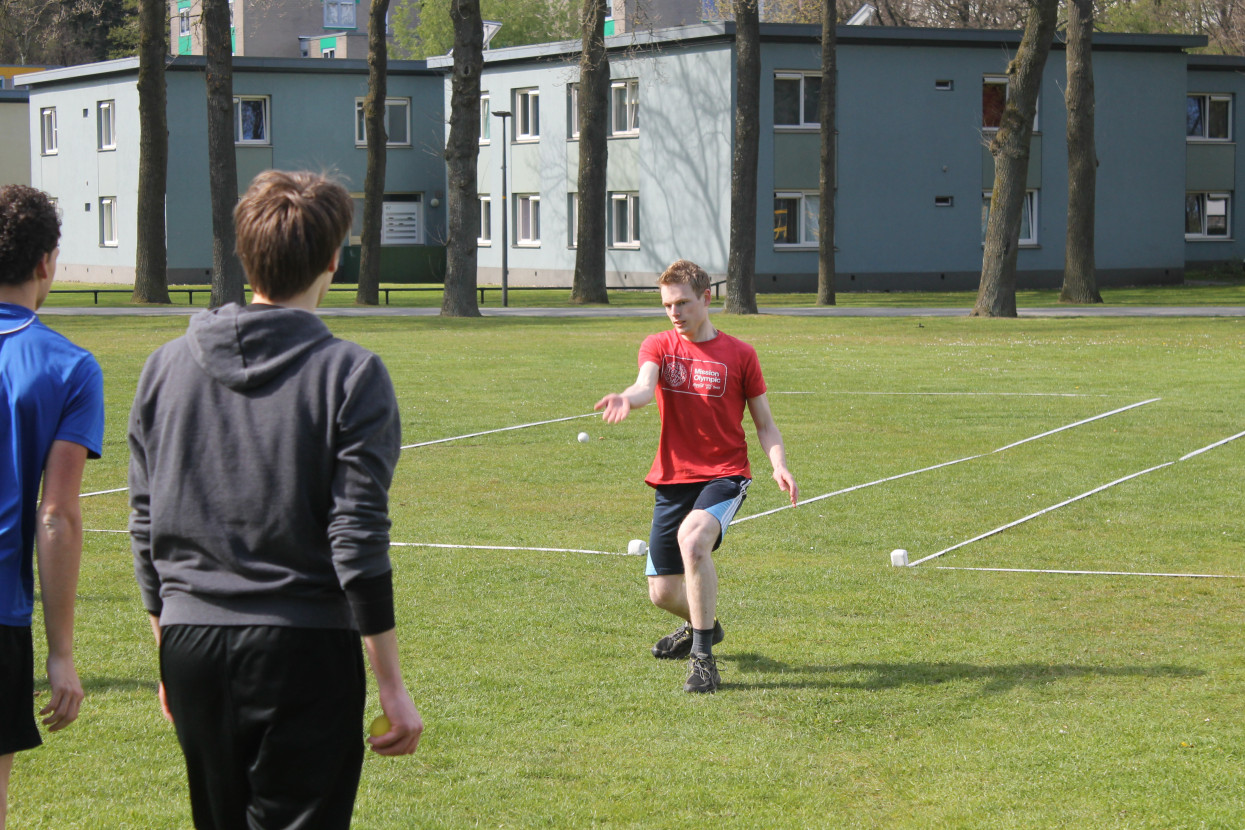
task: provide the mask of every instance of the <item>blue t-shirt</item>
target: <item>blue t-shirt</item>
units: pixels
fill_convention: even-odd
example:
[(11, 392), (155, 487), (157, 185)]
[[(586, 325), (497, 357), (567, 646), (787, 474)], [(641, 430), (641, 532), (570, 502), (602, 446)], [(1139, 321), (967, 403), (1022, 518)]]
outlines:
[(92, 355), (42, 324), (33, 311), (18, 305), (0, 303), (0, 625), (31, 626), (33, 603), (33, 555), (39, 491), (47, 456), (55, 439), (69, 441), (85, 447), (93, 459), (101, 454), (104, 420), (102, 371)]

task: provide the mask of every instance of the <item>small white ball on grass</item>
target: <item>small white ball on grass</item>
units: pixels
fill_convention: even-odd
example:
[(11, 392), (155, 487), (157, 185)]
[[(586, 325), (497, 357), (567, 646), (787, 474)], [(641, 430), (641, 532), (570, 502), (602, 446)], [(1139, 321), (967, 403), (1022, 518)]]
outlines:
[(577, 438), (578, 442), (583, 443), (588, 443), (590, 440), (590, 435), (586, 432), (579, 432)]

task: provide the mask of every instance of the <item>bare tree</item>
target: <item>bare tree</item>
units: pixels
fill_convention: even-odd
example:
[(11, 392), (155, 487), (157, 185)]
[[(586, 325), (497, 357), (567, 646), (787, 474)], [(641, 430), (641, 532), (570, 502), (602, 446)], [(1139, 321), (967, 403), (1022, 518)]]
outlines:
[(386, 17), (390, 0), (372, 0), (369, 13), (368, 56), (369, 77), (367, 94), (363, 102), (367, 151), (361, 236), (361, 250), (356, 300), (359, 304), (378, 305), (381, 250), (381, 231), (387, 160), (386, 149), (388, 138), (385, 126), (387, 87), (387, 62)]
[(1067, 46), (1066, 50), (1067, 84), (1065, 98), (1068, 115), (1067, 130), (1069, 192), (1064, 278), (1059, 301), (1071, 303), (1101, 303), (1102, 299), (1097, 287), (1094, 250), (1096, 186), (1095, 103), (1092, 61), (1093, 0), (1068, 0)]
[(447, 208), (449, 228), (446, 271), (441, 312), (443, 316), (478, 317), (480, 313), (476, 299), (480, 206), (477, 183), (481, 109), (480, 98), (480, 81), (482, 69), (483, 27), (479, 0), (451, 0), (451, 13), (454, 29), (453, 68), (451, 95), (450, 129), (446, 150), (448, 186)]
[(163, 0), (141, 0), (139, 7), (140, 42), (138, 81), (140, 135), (137, 210), (136, 266), (133, 302), (168, 303), (165, 209), (168, 151), (165, 72), (167, 27), (166, 7)]
[(1008, 95), (1000, 126), (989, 145), (996, 169), (985, 241), (979, 291), (972, 316), (1013, 317), (1017, 316), (1015, 290), (1019, 237), (1022, 221), (1033, 124), (1042, 75), (1055, 30), (1058, 0), (1033, 0), (1023, 36), (1014, 58), (1007, 67)]
[(606, 178), (608, 147), (610, 68), (604, 41), (604, 23), (609, 11), (607, 0), (582, 0), (582, 46), (578, 100), (579, 157), (577, 194), (576, 257), (571, 301), (577, 303), (608, 303), (606, 280)]
[(232, 43), (227, 0), (203, 0), (202, 22), (204, 31), (206, 66), (207, 126), (210, 194), (213, 237), (213, 267), (210, 305), (216, 307), (232, 302), (242, 304), (245, 299), (243, 272), (236, 254), (236, 239), (232, 213), (238, 198), (238, 187), (235, 152), (232, 81)]
[(836, 305), (835, 288), (835, 223), (837, 60), (837, 13), (835, 3), (825, 0), (821, 5), (822, 47), (821, 51), (822, 75), (819, 102), (820, 143), (819, 211), (818, 224), (819, 253), (818, 266), (818, 305)]
[(725, 310), (731, 313), (748, 314), (756, 313), (755, 278), (758, 156), (759, 152), (760, 46), (758, 0), (735, 0), (737, 93), (732, 164), (730, 235)]

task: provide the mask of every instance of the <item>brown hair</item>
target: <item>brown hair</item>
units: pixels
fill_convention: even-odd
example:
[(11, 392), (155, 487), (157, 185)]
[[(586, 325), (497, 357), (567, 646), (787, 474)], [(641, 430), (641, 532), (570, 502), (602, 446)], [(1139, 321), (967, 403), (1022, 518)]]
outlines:
[(343, 186), (317, 173), (268, 170), (256, 176), (234, 210), (238, 254), (251, 286), (273, 300), (285, 300), (308, 288), (328, 267), (350, 229), (353, 215), (353, 202)]
[(691, 261), (680, 259), (671, 264), (661, 275), (658, 280), (658, 285), (688, 284), (698, 297), (710, 288), (711, 281), (709, 275), (699, 266)]
[(56, 208), (47, 194), (30, 186), (13, 184), (0, 187), (0, 285), (21, 285), (32, 279), (37, 264), (57, 247), (60, 235), (60, 223)]

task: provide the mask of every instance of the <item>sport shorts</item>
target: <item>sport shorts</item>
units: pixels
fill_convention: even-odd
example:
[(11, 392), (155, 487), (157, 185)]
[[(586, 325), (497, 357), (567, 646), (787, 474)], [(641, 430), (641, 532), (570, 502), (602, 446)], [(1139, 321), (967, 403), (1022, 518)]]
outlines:
[(733, 476), (702, 482), (660, 485), (655, 488), (655, 504), (650, 534), (646, 576), (684, 574), (684, 567), (678, 541), (678, 529), (692, 510), (704, 510), (716, 518), (721, 528), (712, 550), (717, 550), (723, 540), (726, 530), (744, 499), (751, 479), (741, 476)]
[(41, 746), (42, 741), (34, 718), (33, 657), (32, 627), (0, 625), (0, 756)]

